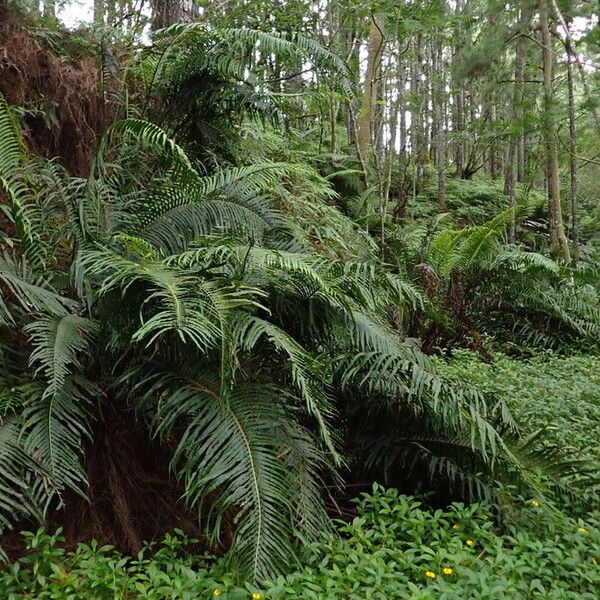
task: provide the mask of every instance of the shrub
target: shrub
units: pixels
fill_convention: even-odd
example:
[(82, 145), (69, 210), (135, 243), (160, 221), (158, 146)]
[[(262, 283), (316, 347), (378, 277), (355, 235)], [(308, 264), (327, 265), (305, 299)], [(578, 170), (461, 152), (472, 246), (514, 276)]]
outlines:
[(600, 505), (600, 489), (597, 466), (600, 462), (600, 403), (600, 357), (589, 355), (564, 356), (551, 352), (539, 352), (524, 360), (518, 360), (501, 353), (494, 354), (494, 362), (484, 362), (478, 354), (465, 350), (458, 350), (453, 353), (451, 360), (436, 359), (438, 364), (446, 374), (457, 381), (466, 382), (476, 386), (485, 396), (502, 398), (526, 431), (544, 430), (543, 441), (546, 447), (557, 447), (566, 458), (582, 460), (594, 467), (584, 474), (581, 469), (570, 484), (571, 493), (562, 499), (565, 508), (578, 514), (586, 514), (589, 509)]
[(542, 598), (550, 600), (596, 599), (600, 578), (600, 524), (595, 517), (586, 522), (569, 519), (557, 520), (555, 515), (536, 499), (522, 499), (511, 504), (509, 525), (501, 528), (497, 523), (497, 508), (489, 505), (455, 503), (444, 510), (427, 510), (419, 498), (401, 495), (394, 489), (387, 490), (375, 484), (371, 494), (363, 494), (358, 503), (358, 514), (350, 523), (339, 523), (338, 532), (307, 548), (303, 567), (291, 574), (266, 583), (263, 590), (236, 584), (233, 576), (223, 571), (221, 561), (207, 557), (194, 557), (183, 552), (191, 540), (180, 535), (170, 536), (158, 548), (148, 547), (135, 558), (127, 558), (105, 546), (81, 545), (68, 553), (56, 545), (61, 537), (41, 532), (26, 535), (30, 553), (0, 575), (0, 594), (3, 599), (45, 599), (62, 600), (83, 598), (106, 599), (110, 598), (181, 599), (220, 597), (224, 600), (259, 599), (285, 600), (298, 599), (410, 599), (481, 600)]
[(425, 510), (418, 499), (375, 486), (372, 494), (363, 496), (358, 504), (359, 514), (353, 521), (340, 527), (340, 537), (332, 536), (324, 543), (314, 546), (305, 568), (287, 577), (281, 577), (268, 588), (267, 597), (275, 599), (309, 598), (320, 599), (441, 599), (449, 600), (515, 598), (580, 599), (597, 597), (597, 587), (600, 583), (600, 538), (596, 522), (587, 525), (569, 519), (559, 526), (549, 512), (535, 500), (523, 501), (513, 507), (512, 524), (504, 532), (494, 525), (492, 507), (479, 504), (465, 505), (457, 503), (444, 510)]

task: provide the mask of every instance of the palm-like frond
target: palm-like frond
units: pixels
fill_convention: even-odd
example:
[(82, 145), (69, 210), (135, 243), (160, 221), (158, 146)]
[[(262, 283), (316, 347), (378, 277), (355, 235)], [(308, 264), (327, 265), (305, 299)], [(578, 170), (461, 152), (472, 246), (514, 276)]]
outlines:
[(2, 93), (0, 93), (0, 191), (4, 193), (8, 200), (8, 207), (3, 206), (2, 209), (6, 216), (15, 223), (20, 244), (25, 255), (30, 263), (36, 267), (42, 267), (45, 262), (45, 246), (39, 234), (39, 215), (35, 205), (35, 200), (26, 182), (23, 170), (26, 157), (25, 148), (13, 116)]
[[(267, 55), (275, 55), (282, 59), (302, 57), (310, 59), (318, 66), (333, 70), (343, 76), (347, 75), (348, 69), (343, 60), (317, 42), (296, 32), (289, 34), (277, 32), (268, 32), (245, 28), (233, 28), (210, 30), (204, 23), (176, 23), (155, 33), (156, 47), (162, 54), (162, 61), (175, 50), (192, 44), (199, 57), (213, 59), (207, 64), (216, 69), (222, 77), (241, 78), (244, 74), (243, 64), (235, 60), (236, 50), (243, 56), (257, 50)], [(207, 42), (212, 42), (212, 47), (207, 53)], [(225, 47), (228, 52), (224, 52)]]
[(45, 516), (49, 499), (54, 491), (45, 472), (43, 466), (33, 459), (23, 446), (21, 425), (16, 417), (3, 415), (0, 421), (0, 525), (2, 529), (11, 527), (21, 519), (26, 518), (33, 518), (41, 522)]
[(216, 280), (212, 281), (173, 267), (153, 257), (126, 258), (114, 252), (105, 250), (89, 250), (82, 253), (81, 264), (88, 276), (97, 280), (99, 298), (114, 290), (124, 294), (133, 286), (137, 284), (144, 286), (144, 300), (139, 309), (138, 323), (132, 337), (132, 341), (141, 341), (147, 346), (171, 331), (184, 343), (190, 342), (203, 352), (219, 347), (226, 329), (227, 314), (235, 308), (258, 306), (254, 298), (260, 295), (258, 291), (248, 287), (232, 286), (229, 282)]
[(441, 231), (429, 245), (428, 254), (428, 260), (440, 277), (447, 277), (453, 269), (467, 270), (491, 256), (498, 246), (498, 240), (503, 236), (507, 223), (514, 211), (513, 209), (508, 209), (495, 217), (485, 225), (468, 227), (458, 230), (447, 228)]
[(62, 317), (47, 317), (33, 322), (27, 328), (33, 348), (30, 358), (31, 365), (37, 367), (36, 375), (41, 375), (40, 380), (34, 380), (28, 391), (28, 397), (23, 410), (23, 426), (26, 433), (25, 444), (26, 451), (44, 464), (53, 484), (59, 489), (66, 486), (79, 490), (85, 479), (79, 460), (83, 438), (89, 436), (87, 407), (92, 399), (99, 393), (95, 386), (77, 373), (81, 370), (80, 356), (90, 353), (90, 340), (96, 330), (96, 325), (87, 319), (74, 315), (67, 315)]
[[(294, 526), (307, 518), (313, 520), (309, 531), (315, 532), (318, 525), (324, 523), (322, 508), (314, 505), (314, 491), (297, 482), (295, 486), (289, 484), (299, 472), (297, 460), (310, 470), (318, 472), (320, 465), (305, 432), (290, 420), (284, 408), (289, 399), (284, 391), (266, 386), (238, 386), (225, 398), (199, 383), (190, 382), (170, 393), (162, 400), (156, 422), (157, 432), (167, 434), (181, 418), (187, 423), (173, 458), (173, 467), (184, 479), (188, 498), (214, 526), (214, 536), (219, 537), (222, 521), (229, 515), (235, 519), (236, 533), (229, 559), (256, 580), (271, 576), (294, 559), (291, 538)], [(312, 504), (300, 513), (295, 494), (299, 486), (304, 491), (303, 500)], [(212, 498), (208, 510), (204, 510), (208, 498)]]
[(320, 433), (333, 456), (338, 458), (331, 434), (329, 421), (333, 415), (331, 399), (327, 393), (327, 382), (323, 381), (321, 374), (324, 369), (298, 343), (279, 327), (255, 316), (239, 313), (233, 324), (233, 340), (246, 352), (253, 350), (260, 340), (264, 338), (277, 350), (286, 354), (290, 367), (293, 383), (300, 393), (301, 397), (305, 402), (309, 413), (316, 419)]
[(37, 277), (29, 271), (24, 261), (15, 261), (8, 256), (0, 257), (0, 282), (9, 293), (0, 298), (0, 322), (15, 322), (15, 309), (28, 313), (33, 311), (40, 312), (45, 312), (57, 315), (64, 315), (75, 307), (75, 302), (56, 293), (43, 278)]

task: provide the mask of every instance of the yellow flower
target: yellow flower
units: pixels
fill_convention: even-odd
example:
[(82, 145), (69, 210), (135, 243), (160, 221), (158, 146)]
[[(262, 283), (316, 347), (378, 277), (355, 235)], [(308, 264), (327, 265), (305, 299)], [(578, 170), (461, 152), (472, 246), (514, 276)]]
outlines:
[(451, 527), (454, 529), (459, 529), (459, 525), (457, 524), (455, 524)]
[(453, 569), (449, 567), (444, 567), (442, 570), (443, 574), (446, 575), (450, 575), (453, 573)]
[(259, 593), (253, 593), (251, 597), (252, 597), (252, 600), (260, 600), (262, 597), (263, 596)]
[(465, 542), (467, 546), (472, 546), (474, 545), (474, 541), (469, 539)]
[(540, 502), (536, 500), (531, 500), (530, 504), (532, 505), (530, 506), (536, 507), (536, 508), (540, 506)]
[(589, 531), (586, 528), (582, 527), (578, 527), (578, 530), (577, 531), (581, 533), (586, 533)]
[(435, 573), (431, 571), (427, 571), (425, 574), (425, 576), (431, 579), (435, 579), (436, 578), (436, 574)]
[(214, 597), (220, 596), (222, 594), (221, 590), (217, 589), (214, 589), (213, 594)]

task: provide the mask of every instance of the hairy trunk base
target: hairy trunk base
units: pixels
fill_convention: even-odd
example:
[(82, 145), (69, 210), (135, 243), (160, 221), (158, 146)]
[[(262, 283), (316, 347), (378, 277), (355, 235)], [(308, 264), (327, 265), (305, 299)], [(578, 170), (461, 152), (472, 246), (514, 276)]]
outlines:
[(42, 48), (35, 38), (9, 16), (0, 20), (0, 91), (11, 105), (26, 108), (21, 121), (26, 142), (33, 153), (43, 155), (49, 158), (59, 157), (61, 163), (75, 175), (87, 175), (92, 159), (95, 154), (99, 136), (113, 120), (116, 104), (102, 97), (113, 95), (107, 86), (115, 87), (115, 82), (102, 81), (101, 72), (94, 60), (86, 59), (75, 62), (67, 62), (48, 50)]
[(63, 526), (68, 545), (95, 539), (104, 544), (115, 545), (119, 550), (131, 554), (139, 551), (144, 541), (154, 541), (162, 539), (165, 534), (177, 528), (198, 539), (202, 537), (197, 518), (181, 499), (182, 490), (169, 474), (167, 454), (164, 447), (148, 439), (148, 434), (132, 426), (132, 419), (125, 415), (117, 421), (111, 420), (98, 424), (93, 443), (86, 448), (85, 465), (89, 480), (88, 495), (90, 502), (74, 494), (70, 494), (65, 499), (65, 508), (55, 515), (54, 524)]

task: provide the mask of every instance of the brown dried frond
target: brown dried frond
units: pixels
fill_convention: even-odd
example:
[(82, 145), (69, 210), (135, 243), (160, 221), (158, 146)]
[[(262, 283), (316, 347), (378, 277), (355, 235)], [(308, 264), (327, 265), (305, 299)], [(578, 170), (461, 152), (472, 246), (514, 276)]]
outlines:
[(26, 29), (7, 16), (0, 25), (0, 90), (10, 105), (22, 107), (24, 112), (21, 122), (25, 139), (29, 148), (35, 153), (51, 158), (56, 157), (74, 175), (83, 175), (87, 173), (95, 152), (98, 138), (111, 122), (116, 107), (104, 98), (101, 89), (101, 72), (93, 60), (88, 59), (72, 62), (59, 58), (49, 50), (44, 49)]

